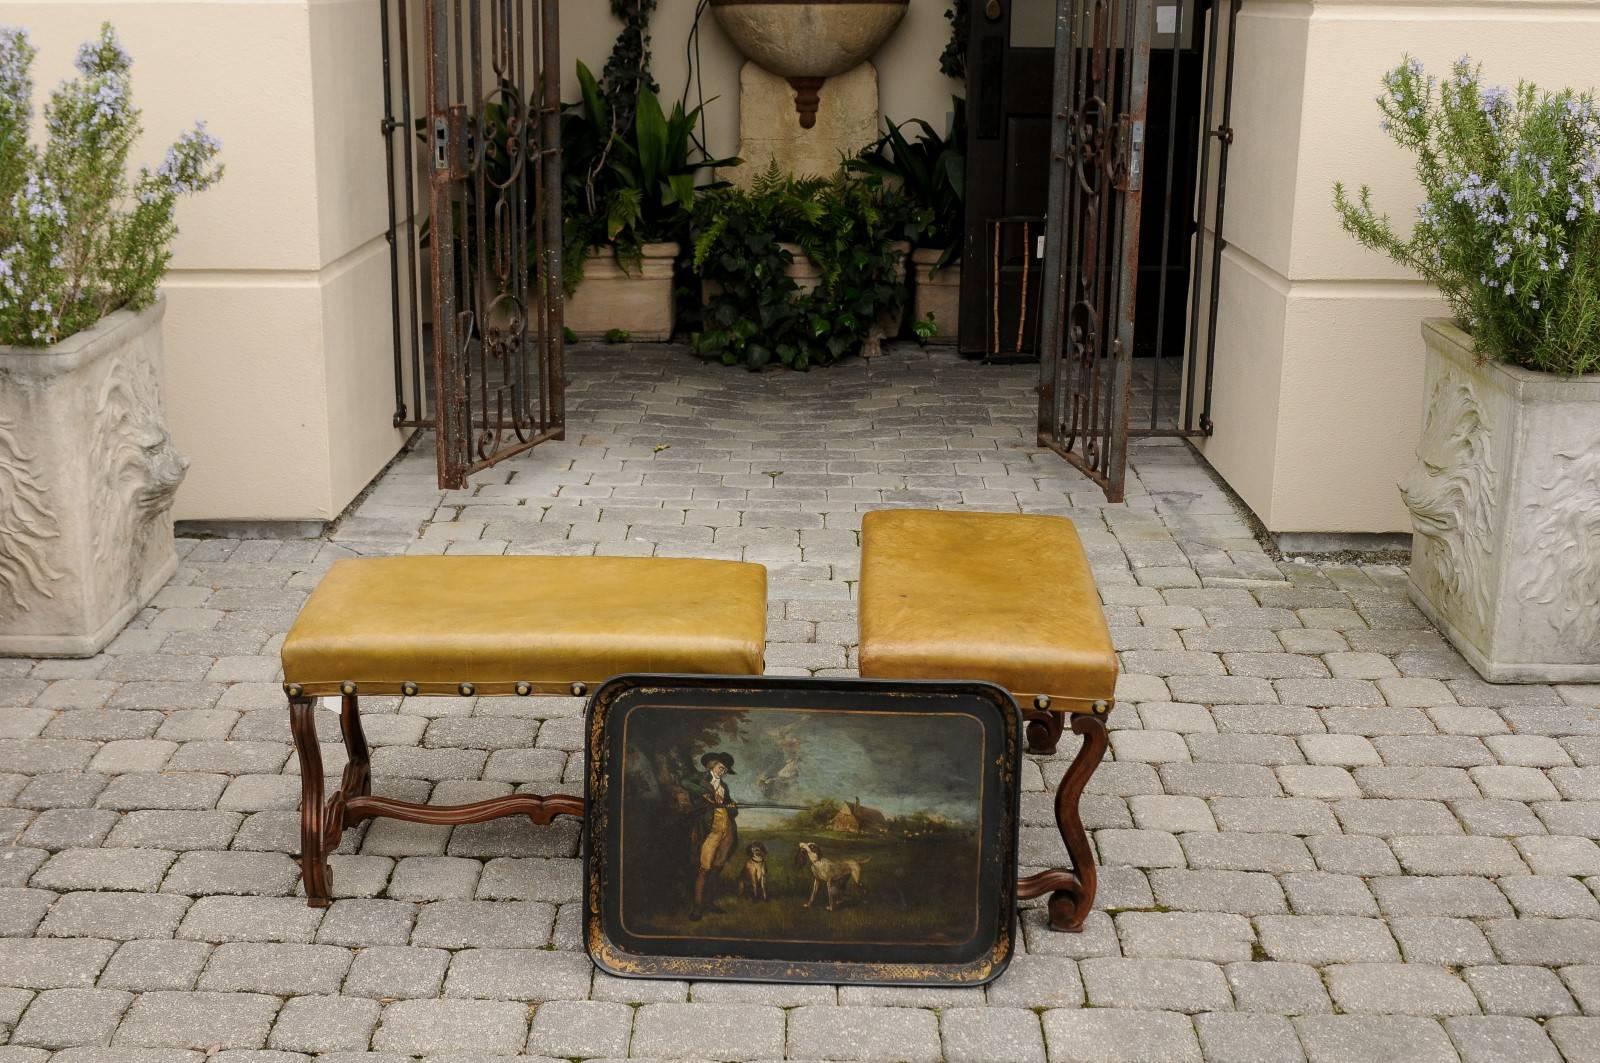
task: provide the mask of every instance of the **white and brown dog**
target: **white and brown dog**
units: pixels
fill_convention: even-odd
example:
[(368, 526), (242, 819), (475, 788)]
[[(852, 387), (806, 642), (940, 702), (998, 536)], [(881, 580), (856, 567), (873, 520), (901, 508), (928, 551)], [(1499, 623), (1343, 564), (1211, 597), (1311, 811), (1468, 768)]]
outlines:
[(738, 895), (743, 898), (747, 891), (751, 899), (764, 901), (768, 899), (766, 862), (767, 854), (766, 846), (759, 842), (753, 842), (746, 846), (747, 859), (740, 873), (738, 888)]
[(827, 887), (827, 910), (834, 911), (839, 896), (847, 888), (862, 889), (862, 867), (871, 858), (849, 859), (832, 859), (824, 858), (815, 842), (802, 842), (797, 846), (796, 863), (801, 866), (808, 866), (813, 878), (811, 893), (803, 908), (810, 908), (816, 899), (820, 888)]

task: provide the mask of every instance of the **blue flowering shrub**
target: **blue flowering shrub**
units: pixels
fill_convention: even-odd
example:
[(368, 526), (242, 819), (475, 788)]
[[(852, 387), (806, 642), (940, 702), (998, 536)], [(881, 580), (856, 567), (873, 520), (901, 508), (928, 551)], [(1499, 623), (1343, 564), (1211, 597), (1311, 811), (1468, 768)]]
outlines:
[(1410, 58), (1385, 76), (1378, 100), (1386, 133), (1415, 156), (1415, 170), (1425, 194), (1409, 236), (1401, 237), (1387, 216), (1374, 211), (1367, 186), (1352, 198), (1342, 185), (1335, 185), (1335, 204), (1344, 228), (1366, 245), (1411, 268), (1437, 286), (1482, 353), (1526, 368), (1565, 375), (1600, 371), (1600, 114), (1592, 93), (1542, 92), (1524, 81), (1514, 92), (1481, 82), (1480, 71), (1463, 56), (1442, 83)]
[(199, 121), (172, 144), (158, 168), (142, 167), (131, 180), (126, 166), (130, 150), (141, 132), (140, 114), (129, 99), (130, 59), (108, 23), (96, 39), (81, 46), (75, 63), (79, 75), (56, 88), (45, 108), (46, 143), (41, 151), (31, 144), (33, 48), (24, 30), (0, 27), (0, 344), (44, 346), (83, 330), (118, 308), (140, 309), (151, 303), (170, 259), (177, 197), (203, 190), (222, 178), (218, 142)]

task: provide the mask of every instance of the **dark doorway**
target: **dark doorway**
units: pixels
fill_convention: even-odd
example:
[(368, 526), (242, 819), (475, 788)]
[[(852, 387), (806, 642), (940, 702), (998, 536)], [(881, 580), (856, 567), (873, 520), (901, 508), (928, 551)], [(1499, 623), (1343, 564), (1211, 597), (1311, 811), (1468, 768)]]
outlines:
[[(1056, 0), (972, 0), (967, 70), (970, 129), (967, 159), (967, 221), (963, 253), (960, 346), (963, 353), (1001, 359), (1037, 357), (1042, 247), (1050, 165), (1051, 89), (1055, 58)], [(1155, 0), (1150, 50), (1144, 184), (1139, 241), (1134, 353), (1136, 358), (1182, 359), (1185, 347), (1197, 170), (1202, 144), (1202, 41), (1209, 0)], [(1178, 361), (1165, 371), (1168, 386), (1177, 383)], [(1151, 366), (1141, 366), (1142, 376), (1161, 375)]]

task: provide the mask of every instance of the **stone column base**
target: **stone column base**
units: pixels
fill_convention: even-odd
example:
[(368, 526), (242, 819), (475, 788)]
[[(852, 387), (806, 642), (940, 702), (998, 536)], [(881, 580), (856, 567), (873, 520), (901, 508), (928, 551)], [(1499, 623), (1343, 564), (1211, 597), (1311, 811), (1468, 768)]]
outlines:
[(780, 170), (795, 176), (829, 176), (839, 168), (842, 158), (854, 155), (878, 137), (878, 79), (872, 63), (864, 62), (847, 72), (824, 80), (818, 89), (814, 124), (806, 129), (796, 108), (797, 89), (788, 80), (748, 61), (740, 68), (740, 165), (722, 175), (736, 185), (746, 187), (775, 160)]

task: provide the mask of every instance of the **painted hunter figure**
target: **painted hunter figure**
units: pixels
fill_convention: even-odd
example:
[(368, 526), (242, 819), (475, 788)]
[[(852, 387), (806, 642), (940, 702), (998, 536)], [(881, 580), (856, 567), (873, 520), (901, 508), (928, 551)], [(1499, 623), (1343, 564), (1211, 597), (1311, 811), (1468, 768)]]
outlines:
[(690, 797), (694, 818), (691, 828), (691, 853), (696, 865), (690, 919), (698, 921), (704, 912), (717, 912), (716, 895), (722, 882), (722, 870), (738, 845), (737, 805), (730, 792), (725, 777), (734, 774), (734, 759), (728, 752), (706, 752), (699, 760), (704, 771), (683, 780), (683, 786)]

